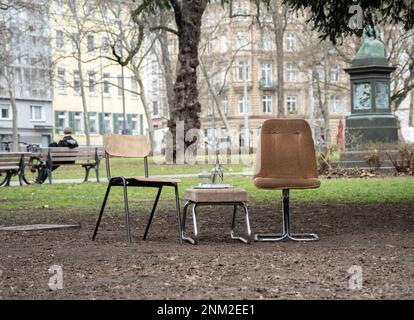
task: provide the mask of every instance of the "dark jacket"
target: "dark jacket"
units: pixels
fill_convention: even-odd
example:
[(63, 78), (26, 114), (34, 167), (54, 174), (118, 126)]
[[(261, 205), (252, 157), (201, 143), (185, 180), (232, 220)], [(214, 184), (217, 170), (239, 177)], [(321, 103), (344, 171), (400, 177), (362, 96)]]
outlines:
[(78, 147), (78, 144), (76, 140), (71, 136), (64, 136), (63, 139), (58, 142), (58, 147), (67, 147), (72, 149), (73, 148)]
[(71, 149), (74, 148), (78, 147), (78, 143), (77, 142), (74, 138), (69, 135), (70, 136), (64, 136), (62, 140), (60, 140), (57, 144), (56, 142), (52, 142), (49, 146), (50, 147), (67, 147)]

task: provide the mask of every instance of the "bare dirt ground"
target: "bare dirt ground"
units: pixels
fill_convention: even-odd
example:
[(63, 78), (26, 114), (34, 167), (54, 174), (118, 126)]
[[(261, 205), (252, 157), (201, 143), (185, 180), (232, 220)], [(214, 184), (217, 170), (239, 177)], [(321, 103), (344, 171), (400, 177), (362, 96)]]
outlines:
[[(97, 241), (90, 241), (96, 217), (95, 212), (60, 212), (44, 209), (44, 213), (36, 212), (37, 220), (30, 219), (33, 212), (20, 213), (18, 219), (11, 213), (2, 218), (1, 225), (31, 223), (81, 223), (81, 229), (26, 232), (0, 232), (0, 299), (282, 299), (316, 299), (320, 298), (371, 299), (414, 299), (414, 203), (378, 205), (336, 204), (293, 206), (293, 230), (298, 231), (311, 231), (319, 233), (321, 241), (311, 243), (296, 243), (292, 242), (243, 244), (229, 238), (231, 209), (223, 207), (205, 208), (199, 213), (200, 240), (197, 246), (178, 243), (177, 225), (173, 211), (164, 209), (156, 214), (148, 241), (141, 240), (147, 216), (133, 212), (133, 224), (134, 242), (127, 245), (122, 217), (104, 217)], [(269, 208), (259, 208), (252, 204), (251, 221), (254, 231), (268, 231), (281, 225), (281, 213)], [(63, 290), (49, 290), (48, 281), (51, 276), (47, 270), (53, 265), (63, 266)], [(363, 287), (359, 290), (350, 290), (348, 269), (354, 265), (362, 266), (363, 275)]]

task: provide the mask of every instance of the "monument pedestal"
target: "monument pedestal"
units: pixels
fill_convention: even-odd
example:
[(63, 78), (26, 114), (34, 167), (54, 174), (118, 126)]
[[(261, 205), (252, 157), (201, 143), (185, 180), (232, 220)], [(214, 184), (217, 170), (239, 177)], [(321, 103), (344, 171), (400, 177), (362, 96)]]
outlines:
[(359, 115), (355, 114), (348, 117), (345, 122), (346, 122), (345, 134), (346, 138), (346, 147), (355, 147), (355, 145), (367, 145), (377, 143), (398, 143), (398, 127), (397, 118), (391, 114), (385, 114), (381, 115), (379, 114)]

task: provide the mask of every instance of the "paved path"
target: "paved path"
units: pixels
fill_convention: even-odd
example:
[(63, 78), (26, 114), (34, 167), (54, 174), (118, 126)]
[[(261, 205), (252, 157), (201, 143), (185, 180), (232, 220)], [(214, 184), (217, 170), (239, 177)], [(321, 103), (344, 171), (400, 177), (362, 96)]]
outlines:
[[(181, 178), (192, 177), (196, 177), (200, 174), (198, 173), (194, 173), (190, 174), (182, 174), (160, 175), (151, 175), (151, 177), (168, 178)], [(52, 180), (53, 184), (72, 183), (82, 183), (84, 179), (54, 179)], [(252, 175), (252, 171), (247, 171), (245, 172), (226, 172), (225, 174), (226, 176), (233, 175), (241, 175), (248, 176)], [(19, 183), (16, 181), (12, 181), (10, 186), (19, 186)], [(89, 181), (92, 182), (96, 182), (96, 178), (92, 177), (90, 177)], [(107, 182), (106, 178), (105, 177), (101, 177), (101, 181), (103, 182)], [(44, 184), (48, 184), (48, 180), (46, 180)]]

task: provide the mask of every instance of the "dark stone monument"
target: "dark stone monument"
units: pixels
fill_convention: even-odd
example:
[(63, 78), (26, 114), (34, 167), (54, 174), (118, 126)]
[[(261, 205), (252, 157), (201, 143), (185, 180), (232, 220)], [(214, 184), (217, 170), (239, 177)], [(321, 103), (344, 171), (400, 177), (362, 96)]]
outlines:
[(385, 46), (380, 40), (376, 39), (374, 30), (370, 27), (366, 27), (364, 31), (364, 41), (353, 60), (350, 68), (344, 70), (350, 75), (351, 81), (351, 114), (346, 120), (346, 126), (345, 135), (347, 148), (374, 143), (397, 143), (398, 139), (398, 129), (397, 120), (395, 116), (391, 114), (390, 101), (390, 75), (396, 68), (389, 65), (385, 55)]

